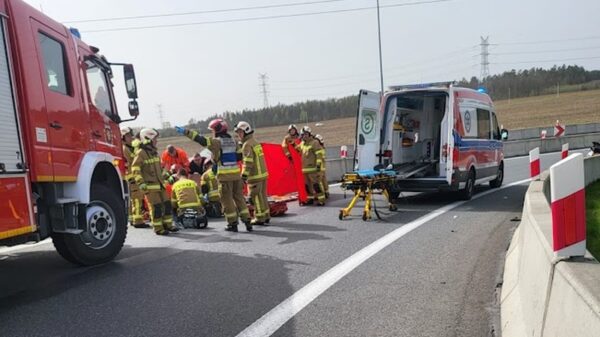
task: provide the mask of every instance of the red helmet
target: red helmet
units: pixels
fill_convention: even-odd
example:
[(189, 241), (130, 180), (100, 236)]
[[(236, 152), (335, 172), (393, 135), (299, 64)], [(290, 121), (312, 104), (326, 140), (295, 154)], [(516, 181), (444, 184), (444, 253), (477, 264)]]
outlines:
[(227, 132), (228, 128), (228, 126), (226, 122), (220, 118), (212, 120), (209, 124), (207, 128), (217, 133), (220, 133)]

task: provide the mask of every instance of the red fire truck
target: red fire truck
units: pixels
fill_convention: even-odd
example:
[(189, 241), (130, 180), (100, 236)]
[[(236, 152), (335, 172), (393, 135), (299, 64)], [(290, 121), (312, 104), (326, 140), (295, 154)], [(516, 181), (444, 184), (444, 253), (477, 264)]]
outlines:
[(77, 31), (66, 27), (19, 0), (0, 0), (0, 246), (19, 244), (51, 237), (59, 254), (67, 260), (80, 265), (91, 265), (109, 261), (117, 255), (124, 243), (127, 226), (128, 187), (124, 180), (124, 165), (119, 125), (123, 120), (118, 114), (113, 90), (111, 66), (122, 66), (129, 103), (129, 112), (134, 120), (138, 113), (136, 82), (132, 64), (110, 63), (99, 53), (99, 49), (82, 42)]

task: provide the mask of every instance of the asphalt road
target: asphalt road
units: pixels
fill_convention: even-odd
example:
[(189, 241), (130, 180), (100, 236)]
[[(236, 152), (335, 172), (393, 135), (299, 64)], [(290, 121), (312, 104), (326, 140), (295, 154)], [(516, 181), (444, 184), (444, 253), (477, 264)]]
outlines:
[[(359, 208), (354, 210), (355, 218), (342, 221), (337, 219), (339, 209), (349, 201), (337, 187), (332, 187), (332, 196), (326, 207), (301, 208), (291, 203), (287, 216), (274, 219), (272, 226), (259, 228), (253, 233), (230, 233), (223, 230), (225, 222), (211, 222), (207, 230), (188, 230), (169, 237), (158, 237), (148, 229), (130, 229), (124, 249), (114, 262), (91, 268), (81, 268), (70, 265), (55, 253), (51, 244), (43, 243), (19, 248), (0, 249), (0, 336), (235, 336), (251, 325), (264, 333), (270, 324), (275, 336), (492, 336), (496, 334), (499, 319), (498, 288), (501, 284), (504, 255), (520, 215), (527, 183), (497, 190), (444, 212), (406, 233), (345, 274), (300, 307), (292, 300), (297, 309), (283, 325), (275, 325), (267, 318), (258, 325), (253, 323), (298, 291), (358, 251), (388, 234), (414, 225), (416, 220), (456, 201), (452, 194), (409, 194), (398, 200), (399, 212), (383, 211), (383, 220), (361, 221)], [(528, 158), (507, 159), (505, 185), (528, 177)], [(558, 160), (558, 154), (542, 155), (543, 169)], [(478, 195), (490, 190), (486, 185), (478, 188)]]

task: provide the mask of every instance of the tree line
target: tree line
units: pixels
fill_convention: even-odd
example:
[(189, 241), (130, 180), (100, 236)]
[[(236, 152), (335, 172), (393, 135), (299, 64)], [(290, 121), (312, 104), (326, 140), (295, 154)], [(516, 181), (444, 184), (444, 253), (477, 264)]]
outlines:
[[(556, 89), (566, 91), (600, 89), (600, 70), (589, 71), (577, 65), (554, 66), (548, 69), (538, 68), (506, 71), (500, 74), (489, 76), (482, 81), (475, 76), (468, 80), (464, 78), (456, 83), (456, 85), (476, 89), (483, 87), (494, 100), (542, 95), (555, 92)], [(199, 121), (191, 119), (185, 127), (194, 129), (205, 130), (211, 120), (219, 117), (224, 119), (233, 126), (239, 121), (246, 121), (255, 127), (273, 126), (296, 123), (306, 123), (332, 119), (356, 116), (358, 101), (357, 95), (340, 98), (332, 98), (324, 100), (310, 100), (289, 105), (279, 104), (273, 107), (258, 109), (246, 109), (234, 112), (226, 111), (220, 114), (215, 114), (204, 120)], [(173, 129), (160, 130), (162, 136), (173, 136), (177, 133)]]

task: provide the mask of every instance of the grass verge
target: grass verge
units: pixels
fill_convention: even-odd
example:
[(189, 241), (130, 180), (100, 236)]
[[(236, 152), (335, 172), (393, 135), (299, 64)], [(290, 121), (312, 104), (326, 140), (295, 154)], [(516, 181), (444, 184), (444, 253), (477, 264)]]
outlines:
[(586, 214), (587, 224), (586, 222), (587, 240), (586, 244), (588, 250), (596, 259), (600, 261), (600, 181), (598, 181), (586, 187)]

